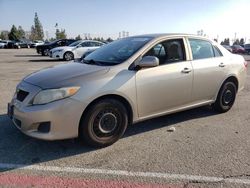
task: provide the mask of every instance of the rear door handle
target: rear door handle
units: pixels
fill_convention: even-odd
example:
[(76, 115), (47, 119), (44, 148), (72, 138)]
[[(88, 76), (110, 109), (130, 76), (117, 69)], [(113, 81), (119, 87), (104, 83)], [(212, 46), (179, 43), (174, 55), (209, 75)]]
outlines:
[(180, 72), (185, 73), (190, 73), (192, 70), (189, 68), (185, 68)]
[(220, 63), (219, 66), (220, 67), (225, 67), (225, 64), (224, 63)]

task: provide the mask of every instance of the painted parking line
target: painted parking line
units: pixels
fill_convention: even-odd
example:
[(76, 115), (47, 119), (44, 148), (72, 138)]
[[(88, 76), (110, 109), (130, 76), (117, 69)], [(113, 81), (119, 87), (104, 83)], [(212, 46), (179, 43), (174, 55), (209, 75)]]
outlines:
[(29, 175), (20, 175), (13, 173), (8, 173), (6, 174), (0, 174), (0, 187), (5, 186), (10, 187), (8, 186), (14, 187), (12, 186), (25, 187), (42, 187), (40, 188), (49, 187), (54, 187), (67, 188), (71, 187), (78, 188), (101, 188), (99, 187), (106, 188), (120, 188), (118, 187), (125, 188), (182, 188), (185, 186), (181, 185), (172, 184), (166, 185), (153, 184), (141, 183), (137, 183), (125, 181), (103, 180), (98, 180), (90, 179), (92, 180), (76, 178), (60, 177), (48, 177)]
[(137, 172), (121, 170), (99, 169), (82, 168), (72, 167), (64, 167), (52, 166), (32, 165), (28, 165), (30, 166), (19, 164), (12, 164), (0, 163), (0, 170), (9, 169), (31, 170), (32, 171), (46, 171), (57, 172), (72, 173), (89, 174), (104, 175), (123, 176), (141, 178), (158, 178), (168, 180), (182, 181), (186, 181), (190, 182), (191, 181), (207, 183), (217, 183), (219, 182), (226, 183), (241, 184), (250, 185), (250, 179), (227, 178), (220, 177), (202, 176), (195, 175), (179, 174), (164, 173), (152, 172)]

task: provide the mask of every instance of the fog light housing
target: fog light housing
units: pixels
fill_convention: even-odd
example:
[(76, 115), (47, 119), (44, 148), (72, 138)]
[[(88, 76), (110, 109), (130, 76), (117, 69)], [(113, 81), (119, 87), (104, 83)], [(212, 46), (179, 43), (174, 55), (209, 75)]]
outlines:
[(48, 133), (50, 131), (51, 123), (49, 122), (43, 122), (39, 124), (37, 131), (43, 133)]

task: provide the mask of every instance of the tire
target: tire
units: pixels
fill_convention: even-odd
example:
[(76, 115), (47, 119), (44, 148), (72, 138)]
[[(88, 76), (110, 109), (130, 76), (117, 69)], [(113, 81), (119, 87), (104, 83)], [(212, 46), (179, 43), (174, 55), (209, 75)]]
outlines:
[(220, 113), (223, 113), (229, 111), (232, 107), (235, 101), (237, 92), (237, 88), (235, 83), (230, 81), (228, 81), (224, 83), (220, 89), (219, 93), (218, 94), (217, 98), (215, 102), (212, 106), (214, 110)]
[(95, 104), (91, 106), (88, 110), (82, 117), (79, 128), (79, 133), (80, 139), (84, 141), (88, 145), (95, 147), (105, 147), (113, 144), (122, 137), (128, 125), (128, 114), (126, 109), (122, 103), (116, 100), (112, 99), (104, 99)]
[(42, 54), (41, 52), (42, 56), (48, 56), (49, 54), (49, 49), (46, 49), (42, 50)]
[(74, 54), (71, 52), (65, 52), (63, 58), (65, 61), (69, 61), (74, 60)]

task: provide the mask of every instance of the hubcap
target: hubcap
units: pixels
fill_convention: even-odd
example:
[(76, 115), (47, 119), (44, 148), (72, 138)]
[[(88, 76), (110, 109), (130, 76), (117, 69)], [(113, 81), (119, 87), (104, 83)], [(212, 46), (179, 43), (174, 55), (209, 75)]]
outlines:
[(73, 59), (72, 54), (68, 53), (65, 54), (65, 59), (68, 60), (68, 61)]
[(223, 101), (225, 104), (229, 104), (233, 99), (233, 94), (231, 90), (226, 90), (224, 93), (223, 97)]
[(116, 116), (112, 113), (107, 113), (103, 114), (99, 121), (99, 126), (98, 126), (100, 131), (105, 134), (110, 133), (115, 130), (115, 129), (117, 125), (117, 120)]
[(45, 55), (48, 55), (49, 54), (49, 50), (47, 48), (44, 52)]

